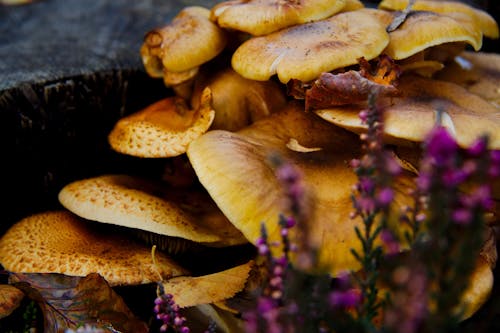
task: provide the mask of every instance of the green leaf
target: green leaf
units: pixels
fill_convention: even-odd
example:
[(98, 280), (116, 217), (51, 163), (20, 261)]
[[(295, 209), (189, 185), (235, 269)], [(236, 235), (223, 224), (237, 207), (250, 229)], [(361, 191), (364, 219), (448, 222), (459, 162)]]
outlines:
[(44, 316), (44, 332), (49, 333), (64, 332), (67, 328), (75, 329), (86, 324), (111, 332), (148, 332), (147, 325), (135, 317), (123, 300), (108, 284), (100, 275), (94, 273), (84, 277), (73, 277), (60, 274), (29, 274), (11, 273), (10, 282), (25, 293), (28, 297), (38, 302)]

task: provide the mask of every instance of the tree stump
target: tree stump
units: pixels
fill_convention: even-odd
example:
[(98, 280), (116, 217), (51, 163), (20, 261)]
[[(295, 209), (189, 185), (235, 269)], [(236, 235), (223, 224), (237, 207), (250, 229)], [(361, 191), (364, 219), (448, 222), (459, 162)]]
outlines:
[(186, 5), (200, 5), (210, 8), (215, 1), (150, 0), (146, 1), (111, 0), (90, 1), (68, 0), (38, 0), (30, 4), (15, 6), (0, 6), (0, 136), (2, 148), (0, 169), (3, 180), (1, 184), (4, 199), (0, 205), (3, 213), (0, 222), (0, 236), (12, 224), (26, 215), (44, 210), (58, 208), (57, 194), (61, 187), (73, 180), (108, 172), (138, 172), (139, 165), (148, 165), (148, 161), (138, 161), (113, 153), (107, 143), (107, 135), (118, 118), (138, 110), (170, 93), (161, 80), (151, 79), (144, 71), (139, 51), (145, 33), (151, 29), (168, 23)]

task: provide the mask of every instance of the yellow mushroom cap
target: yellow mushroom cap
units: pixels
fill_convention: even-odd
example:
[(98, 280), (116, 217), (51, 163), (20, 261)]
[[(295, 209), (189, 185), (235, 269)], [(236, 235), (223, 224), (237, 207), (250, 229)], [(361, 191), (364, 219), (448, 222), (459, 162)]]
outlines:
[(338, 12), (344, 7), (346, 0), (309, 0), (293, 1), (271, 0), (232, 0), (219, 3), (212, 8), (211, 13), (211, 19), (221, 27), (246, 32), (252, 35), (257, 36), (265, 35), (290, 26), (320, 20), (328, 17)]
[(358, 0), (346, 0), (344, 7), (341, 10), (341, 12), (352, 11), (361, 9), (365, 8), (365, 7), (362, 1)]
[(207, 275), (199, 276), (195, 277), (187, 276), (173, 278), (168, 280), (163, 283), (165, 293), (173, 295), (176, 304), (182, 307), (189, 307), (204, 304), (211, 304), (223, 301), (234, 296), (239, 292), (243, 290), (248, 279), (254, 262), (250, 262), (218, 272)]
[[(485, 11), (472, 7), (464, 3), (457, 1), (446, 1), (424, 0), (417, 0), (412, 7), (413, 10), (428, 11), (444, 14), (462, 13), (472, 18), (480, 28), (484, 36), (494, 39), (499, 38), (499, 28), (494, 18)], [(408, 4), (408, 0), (382, 0), (379, 5), (379, 8), (391, 10), (403, 10)]]
[(390, 43), (384, 51), (387, 55), (396, 60), (404, 59), (437, 45), (460, 42), (466, 43), (472, 46), (475, 50), (479, 50), (482, 45), (482, 36), (481, 32), (467, 15), (459, 13), (444, 15), (432, 12), (424, 11), (412, 11), (398, 28), (390, 33)]
[(183, 98), (179, 97), (169, 97), (156, 102), (141, 110), (118, 120), (108, 136), (108, 142), (115, 151), (125, 154), (139, 157), (154, 158), (170, 157), (184, 154), (190, 142), (208, 130), (214, 120), (215, 112), (211, 106), (211, 93), (209, 89), (205, 89), (201, 94), (197, 109), (191, 110)]
[[(221, 130), (215, 130), (208, 132), (196, 140), (189, 146), (187, 154), (200, 181), (230, 221), (255, 245), (261, 234), (261, 223), (265, 224), (270, 242), (281, 239), (278, 223), (279, 215), (289, 213), (285, 195), (275, 175), (276, 167), (270, 164), (268, 159), (271, 154), (279, 153), (287, 161), (300, 169), (304, 179), (304, 185), (313, 198), (312, 216), (307, 219), (310, 245), (319, 247), (319, 260), (321, 265), (326, 265), (333, 276), (345, 270), (358, 269), (360, 265), (351, 254), (351, 248), (360, 250), (360, 244), (354, 230), (354, 226), (360, 226), (360, 219), (351, 219), (350, 215), (353, 209), (351, 200), (352, 186), (358, 181), (348, 162), (358, 154), (361, 144), (357, 136), (321, 120), (312, 113), (305, 113), (301, 104), (293, 104), (288, 108), (256, 122), (248, 127), (235, 133)], [(396, 202), (401, 205), (404, 200), (408, 184), (398, 183), (398, 193)], [(296, 144), (289, 145), (291, 139), (295, 139), (301, 146), (309, 149), (295, 149)], [(291, 229), (291, 240), (298, 231)]]
[(272, 75), (277, 74), (280, 81), (286, 83), (291, 79), (297, 79), (301, 81), (309, 81), (314, 79), (324, 72), (356, 64), (359, 58), (364, 57), (367, 61), (379, 56), (389, 42), (389, 37), (384, 26), (377, 17), (361, 10), (356, 10), (335, 15), (327, 19), (288, 28), (265, 36), (251, 38), (238, 47), (232, 58), (232, 65), (235, 71), (244, 77), (256, 80), (268, 80)]
[(161, 73), (163, 68), (171, 72), (182, 72), (190, 70), (201, 65), (217, 56), (225, 47), (227, 40), (225, 32), (209, 19), (210, 14), (210, 10), (197, 6), (189, 6), (180, 11), (168, 25), (152, 30), (146, 34), (144, 43), (141, 48), (141, 53), (144, 65), (149, 73)]
[(461, 319), (464, 320), (469, 318), (479, 310), (484, 305), (491, 295), (494, 283), (494, 276), (493, 269), (495, 268), (497, 260), (497, 253), (496, 234), (491, 227), (485, 228), (485, 241), (476, 262), (474, 270), (470, 276), (468, 286), (464, 291), (461, 297), (460, 304), (456, 310), (461, 312)]
[(182, 199), (180, 189), (170, 188), (165, 188), (141, 178), (124, 175), (104, 175), (102, 176), (74, 181), (61, 189), (58, 198), (62, 205), (73, 213), (86, 219), (150, 232), (155, 234), (185, 239), (211, 246), (225, 246), (243, 244), (247, 242), (241, 234), (220, 212), (215, 206), (208, 195), (190, 193), (192, 201), (178, 200), (174, 198)]
[(449, 63), (447, 63), (443, 70), (437, 73), (436, 79), (453, 82), (465, 88), (470, 92), (479, 95), (500, 109), (500, 55), (495, 53), (476, 52), (466, 51), (458, 55)]
[(210, 129), (222, 129), (232, 131), (238, 130), (284, 107), (286, 103), (286, 97), (283, 87), (274, 81), (258, 81), (247, 79), (243, 77), (230, 68), (228, 68), (214, 73), (210, 73), (204, 77), (200, 76), (196, 82), (191, 101), (191, 103), (195, 109), (199, 103), (199, 96), (204, 88), (208, 87), (212, 93), (212, 106), (215, 112), (215, 117)]
[[(480, 136), (487, 134), (490, 139), (489, 143), (492, 149), (500, 149), (500, 109), (478, 96), (469, 92), (462, 87), (453, 83), (416, 76), (407, 75), (402, 77), (398, 86), (401, 95), (396, 97), (388, 98), (381, 102), (381, 107), (385, 108), (384, 129), (387, 139), (403, 145), (406, 141), (421, 142), (436, 124), (439, 109), (442, 114), (442, 121), (441, 125), (447, 127), (460, 146), (468, 147)], [(314, 111), (322, 118), (337, 125), (356, 132), (362, 132), (366, 129), (366, 125), (361, 123), (358, 113), (367, 106), (361, 105), (347, 106)]]
[(111, 233), (94, 229), (92, 225), (67, 211), (51, 211), (36, 214), (23, 219), (10, 228), (0, 240), (0, 262), (7, 271), (26, 273), (56, 273), (77, 276), (85, 276), (91, 273), (97, 273), (104, 277), (110, 285), (132, 285), (149, 283), (157, 281), (161, 278), (167, 279), (176, 276), (187, 274), (185, 270), (164, 254), (156, 253), (156, 266), (153, 262), (150, 248), (115, 232)]

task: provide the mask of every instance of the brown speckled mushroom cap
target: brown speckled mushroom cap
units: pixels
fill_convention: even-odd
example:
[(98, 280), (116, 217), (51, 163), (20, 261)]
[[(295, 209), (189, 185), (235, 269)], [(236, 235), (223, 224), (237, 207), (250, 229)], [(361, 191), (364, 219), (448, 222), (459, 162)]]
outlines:
[(98, 273), (106, 279), (110, 285), (133, 285), (149, 283), (164, 279), (187, 274), (185, 270), (164, 254), (156, 253), (156, 267), (153, 262), (150, 248), (122, 235), (115, 233), (107, 233), (95, 230), (90, 223), (67, 211), (49, 211), (26, 217), (11, 227), (0, 240), (0, 262), (6, 270), (13, 272), (30, 273), (57, 273), (75, 276), (85, 276), (91, 273)]
[(200, 100), (196, 109), (190, 109), (185, 100), (179, 96), (169, 97), (158, 101), (143, 109), (118, 120), (108, 136), (108, 142), (114, 150), (120, 153), (139, 157), (154, 158), (170, 157), (184, 154), (190, 142), (208, 130), (214, 119), (215, 113), (211, 106), (211, 93), (209, 89), (205, 89), (199, 96)]
[(208, 86), (212, 93), (212, 106), (215, 112), (215, 117), (210, 129), (222, 129), (232, 131), (238, 130), (284, 107), (286, 103), (286, 99), (284, 88), (275, 81), (258, 81), (247, 79), (243, 77), (230, 68), (228, 68), (214, 73), (210, 73), (204, 76), (200, 76), (196, 81), (191, 103), (194, 108), (198, 108), (201, 91)]
[(384, 25), (376, 16), (362, 10), (357, 10), (338, 14), (324, 20), (300, 25), (284, 29), (265, 36), (251, 38), (238, 47), (232, 58), (232, 65), (236, 72), (246, 78), (265, 81), (276, 73), (280, 81), (286, 84), (291, 78), (303, 81), (309, 81), (318, 77), (322, 72), (326, 72), (352, 65), (357, 64), (360, 57), (370, 60), (380, 55), (390, 41)]
[(193, 201), (175, 200), (175, 194), (179, 199), (181, 189), (172, 188), (168, 189), (141, 178), (125, 175), (105, 175), (97, 177), (74, 181), (63, 188), (59, 193), (59, 200), (63, 206), (77, 215), (89, 220), (132, 228), (165, 236), (181, 238), (209, 246), (225, 246), (243, 244), (247, 242), (241, 234), (224, 216), (215, 206), (208, 195), (198, 194), (197, 198), (194, 192), (191, 196)]
[[(285, 195), (275, 175), (276, 169), (269, 161), (270, 155), (278, 153), (287, 161), (298, 167), (303, 174), (305, 187), (313, 196), (313, 215), (306, 220), (311, 244), (319, 246), (319, 263), (326, 265), (334, 275), (346, 270), (359, 269), (359, 264), (351, 254), (351, 248), (359, 249), (360, 244), (354, 230), (354, 226), (360, 226), (361, 220), (348, 217), (353, 210), (351, 198), (352, 187), (357, 181), (356, 175), (349, 165), (351, 159), (358, 156), (361, 145), (358, 136), (325, 122), (311, 113), (304, 113), (302, 104), (293, 104), (286, 109), (261, 120), (236, 133), (218, 130), (208, 132), (193, 142), (188, 149), (187, 154), (200, 181), (230, 221), (255, 245), (261, 234), (261, 223), (265, 224), (271, 242), (280, 238), (278, 222), (279, 214), (289, 214)], [(408, 185), (399, 182), (397, 186), (399, 193), (395, 202), (402, 205)], [(296, 140), (299, 145), (308, 149), (292, 149), (288, 147), (291, 139)], [(292, 229), (291, 234), (292, 240), (296, 231)]]
[(172, 72), (182, 72), (190, 70), (207, 62), (219, 54), (225, 47), (227, 40), (225, 32), (215, 24), (209, 20), (210, 10), (197, 6), (189, 6), (180, 11), (169, 24), (159, 28), (151, 30), (146, 34), (144, 42), (141, 48), (141, 54), (143, 62), (148, 73), (154, 77), (163, 77), (163, 69)]
[(475, 52), (467, 51), (458, 55), (449, 63), (447, 63), (443, 70), (437, 73), (435, 77), (437, 79), (453, 82), (465, 88), (470, 92), (479, 95), (500, 109), (500, 55), (495, 53)]
[[(478, 96), (469, 92), (464, 88), (453, 83), (415, 76), (403, 76), (397, 88), (402, 92), (400, 96), (384, 99), (380, 105), (385, 108), (385, 115), (384, 130), (388, 140), (398, 144), (404, 144), (423, 141), (428, 132), (435, 126), (439, 109), (442, 113), (442, 120), (441, 125), (447, 127), (460, 146), (467, 147), (473, 143), (479, 136), (488, 134), (490, 138), (490, 148), (495, 149), (500, 149), (500, 109)], [(314, 111), (322, 118), (337, 125), (356, 132), (363, 132), (366, 127), (359, 118), (358, 113), (367, 106), (361, 104)]]
[[(462, 2), (456, 1), (446, 1), (424, 0), (416, 0), (412, 7), (413, 10), (425, 11), (429, 11), (444, 14), (448, 14), (461, 13), (465, 14), (473, 19), (475, 23), (479, 26), (484, 36), (495, 39), (499, 37), (499, 28), (494, 18), (485, 11), (472, 7)], [(379, 3), (379, 8), (390, 10), (403, 10), (408, 4), (408, 0), (384, 0)]]
[(239, 292), (243, 290), (248, 279), (254, 262), (250, 262), (218, 272), (207, 275), (194, 277), (188, 276), (172, 278), (163, 283), (165, 293), (173, 295), (176, 303), (181, 307), (189, 307), (204, 304), (211, 304), (223, 301), (234, 296)]
[(482, 45), (482, 35), (481, 31), (470, 17), (461, 13), (448, 14), (448, 15), (425, 11), (411, 11), (402, 24), (395, 30), (389, 33), (390, 37), (390, 42), (384, 52), (392, 58), (396, 60), (405, 59), (429, 48), (444, 44), (457, 43), (465, 43), (471, 45), (476, 51), (480, 49)]
[(293, 1), (271, 0), (232, 0), (219, 3), (212, 8), (211, 13), (211, 19), (223, 28), (238, 30), (257, 36), (265, 35), (290, 26), (301, 24), (326, 18), (338, 12), (344, 7), (346, 0), (311, 0)]

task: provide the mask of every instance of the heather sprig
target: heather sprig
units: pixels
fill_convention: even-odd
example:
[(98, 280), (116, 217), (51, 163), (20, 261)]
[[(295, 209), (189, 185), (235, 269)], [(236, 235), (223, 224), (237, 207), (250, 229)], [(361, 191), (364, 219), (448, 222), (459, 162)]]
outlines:
[(372, 321), (377, 315), (382, 304), (377, 285), (379, 277), (380, 262), (383, 254), (383, 248), (377, 244), (377, 240), (381, 235), (383, 240), (389, 240), (389, 231), (386, 227), (387, 217), (390, 205), (394, 198), (394, 193), (392, 185), (394, 177), (400, 174), (401, 169), (390, 153), (385, 149), (383, 141), (383, 109), (377, 105), (377, 93), (372, 93), (369, 98), (368, 108), (360, 113), (360, 118), (367, 126), (367, 132), (361, 135), (362, 145), (365, 154), (359, 159), (352, 160), (351, 165), (358, 178), (358, 182), (354, 187), (355, 192), (352, 197), (354, 211), (351, 218), (360, 217), (363, 223), (361, 228), (356, 227), (355, 231), (362, 246), (362, 252), (352, 250), (353, 255), (361, 264), (363, 273), (355, 275), (357, 283), (361, 291), (362, 301), (357, 308), (358, 320), (363, 323), (367, 331), (376, 331)]
[(168, 328), (173, 329), (174, 332), (185, 333), (189, 333), (190, 331), (189, 327), (186, 324), (186, 318), (181, 315), (179, 306), (174, 302), (173, 295), (164, 293), (164, 289), (163, 284), (159, 281), (158, 288), (157, 297), (154, 302), (155, 303), (154, 310), (157, 319), (163, 323), (160, 328), (160, 332), (167, 332)]
[[(447, 129), (438, 125), (431, 132), (424, 144), (424, 154), (417, 180), (417, 191), (427, 213), (424, 230), (416, 239), (412, 249), (412, 254), (425, 264), (430, 285), (435, 286), (429, 289), (430, 302), (433, 306), (425, 323), (426, 330), (430, 332), (448, 331), (456, 328), (461, 316), (460, 309), (456, 309), (463, 291), (467, 288), (470, 277), (484, 241), (485, 227), (485, 212), (490, 211), (493, 205), (490, 183), (497, 173), (498, 165), (495, 161), (498, 151), (488, 151), (488, 137), (480, 137), (467, 149), (460, 148)], [(469, 189), (465, 190), (466, 185)]]

